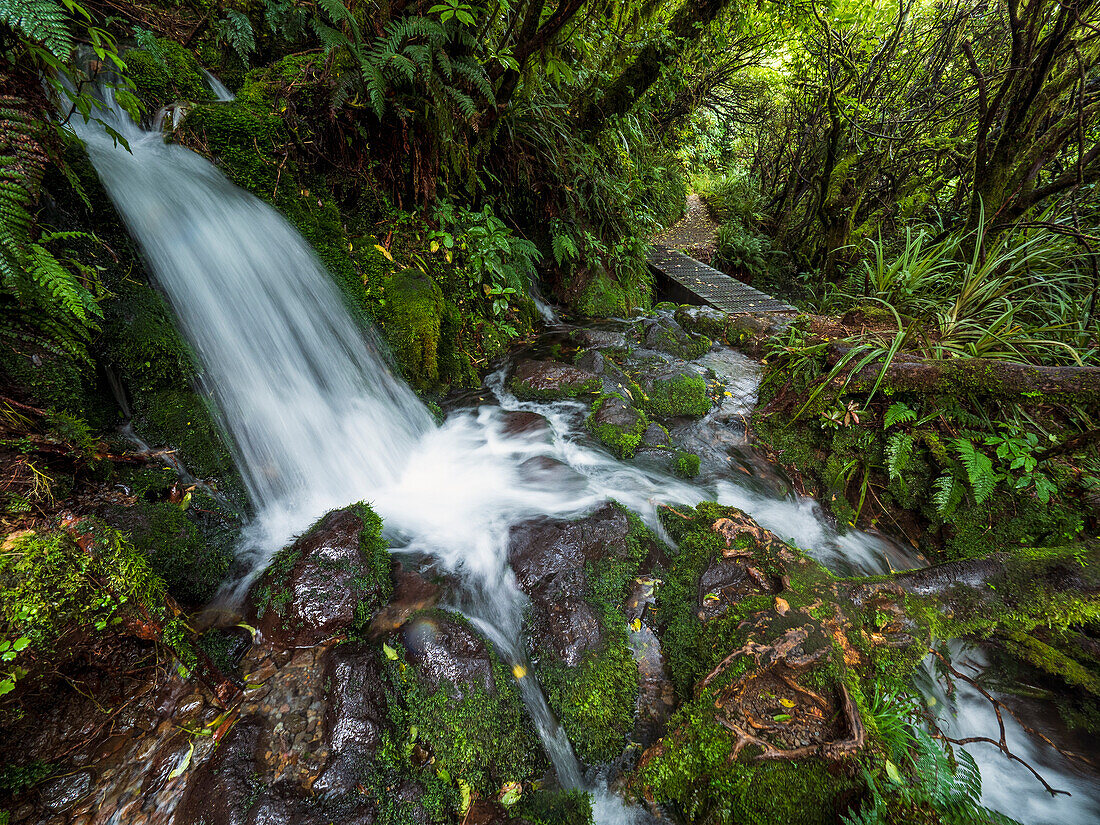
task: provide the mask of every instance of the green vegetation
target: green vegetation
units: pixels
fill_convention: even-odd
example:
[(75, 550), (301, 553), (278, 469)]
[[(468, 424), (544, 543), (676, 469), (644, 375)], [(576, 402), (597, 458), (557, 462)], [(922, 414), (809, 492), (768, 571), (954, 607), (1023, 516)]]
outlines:
[(651, 414), (667, 417), (682, 416), (701, 416), (710, 411), (712, 404), (707, 392), (706, 380), (701, 376), (681, 373), (668, 377), (656, 376), (647, 388), (645, 406)]
[[(635, 409), (624, 399), (616, 394), (601, 394), (593, 404), (592, 411), (587, 420), (587, 425), (594, 435), (620, 458), (628, 458), (632, 457), (649, 425), (649, 421), (643, 412)], [(597, 415), (608, 403), (617, 410), (622, 409), (622, 423), (612, 420), (600, 422)], [(631, 419), (630, 424), (625, 423), (627, 418)]]

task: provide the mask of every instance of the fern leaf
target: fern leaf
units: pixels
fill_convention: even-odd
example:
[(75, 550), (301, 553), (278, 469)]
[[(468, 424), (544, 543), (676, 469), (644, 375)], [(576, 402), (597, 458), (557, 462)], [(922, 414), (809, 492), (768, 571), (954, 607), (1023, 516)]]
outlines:
[(52, 55), (60, 60), (67, 60), (73, 48), (73, 40), (68, 28), (69, 17), (62, 5), (52, 0), (3, 0), (0, 4), (0, 22), (8, 25), (19, 35), (43, 45)]
[(891, 435), (887, 441), (885, 451), (889, 479), (902, 481), (902, 474), (909, 464), (912, 454), (914, 442), (914, 438), (910, 433), (899, 432)]
[(917, 417), (915, 412), (904, 402), (896, 402), (890, 406), (885, 416), (883, 425), (885, 430), (897, 424), (915, 421)]
[(978, 449), (974, 445), (969, 439), (960, 437), (953, 440), (952, 443), (966, 471), (977, 504), (982, 504), (992, 495), (999, 477), (994, 471), (992, 460)]
[(941, 518), (949, 518), (961, 502), (963, 494), (962, 486), (958, 482), (954, 475), (948, 473), (936, 479), (933, 483), (933, 491), (931, 500)]

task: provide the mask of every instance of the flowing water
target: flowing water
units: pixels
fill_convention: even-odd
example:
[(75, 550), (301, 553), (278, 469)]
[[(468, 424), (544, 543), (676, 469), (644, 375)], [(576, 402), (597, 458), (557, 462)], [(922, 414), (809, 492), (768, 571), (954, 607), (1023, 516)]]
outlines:
[[(656, 505), (714, 500), (741, 507), (779, 535), (805, 547), (834, 571), (876, 573), (920, 564), (905, 548), (880, 536), (834, 530), (812, 500), (797, 496), (749, 444), (739, 423), (755, 402), (757, 364), (730, 351), (707, 355), (708, 364), (735, 392), (704, 421), (685, 425), (673, 435), (703, 458), (703, 473), (691, 484), (641, 462), (621, 463), (589, 439), (583, 426), (586, 405), (570, 401), (549, 404), (520, 402), (506, 391), (504, 369), (489, 377), (485, 391), (453, 409), (440, 427), (408, 387), (392, 374), (374, 333), (357, 328), (332, 280), (309, 246), (275, 210), (229, 183), (213, 165), (185, 148), (165, 143), (160, 132), (143, 130), (116, 107), (103, 116), (129, 142), (130, 152), (116, 144), (95, 124), (75, 124), (111, 197), (143, 251), (200, 362), (202, 383), (215, 402), (257, 513), (239, 548), (239, 596), (275, 551), (327, 510), (358, 500), (369, 500), (382, 517), (395, 552), (429, 555), (463, 578), (469, 591), (461, 606), (511, 663), (524, 662), (521, 621), (524, 600), (507, 563), (509, 529), (517, 522), (537, 516), (578, 517), (611, 497), (639, 513), (657, 530)], [(533, 679), (520, 680), (531, 716), (564, 786), (590, 786)], [(1088, 822), (1092, 810), (1060, 801), (1044, 804), (1037, 789), (1021, 782), (1020, 792), (1037, 801), (1036, 823), (1056, 809), (1064, 822)], [(600, 822), (627, 823), (644, 816), (607, 791), (597, 789), (595, 804)], [(549, 427), (516, 434), (508, 427), (508, 411), (539, 412)]]

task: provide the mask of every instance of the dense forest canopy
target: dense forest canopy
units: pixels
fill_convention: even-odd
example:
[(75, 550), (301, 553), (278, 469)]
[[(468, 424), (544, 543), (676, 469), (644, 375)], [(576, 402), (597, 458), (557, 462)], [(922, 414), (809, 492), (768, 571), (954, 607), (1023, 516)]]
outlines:
[[(182, 801), (178, 823), (270, 821), (323, 822), (592, 822), (589, 796), (542, 782), (549, 766), (523, 706), (528, 663), (579, 759), (603, 769), (634, 802), (679, 822), (1002, 823), (1005, 815), (983, 808), (977, 765), (919, 700), (914, 675), (924, 666), (985, 692), (1003, 726), (1010, 705), (953, 666), (948, 642), (982, 642), (999, 687), (1051, 702), (1067, 731), (1100, 729), (1100, 198), (1100, 5), (1094, 0), (70, 0), (0, 0), (0, 730), (0, 823), (45, 821), (84, 774), (77, 755), (129, 752), (109, 733), (125, 707), (172, 689), (164, 756), (149, 771), (149, 807)], [(365, 340), (441, 422), (501, 392), (577, 424), (566, 440), (674, 490), (705, 489), (690, 507), (652, 495), (649, 523), (611, 503), (580, 519), (511, 524), (505, 555), (529, 605), (513, 663), (473, 623), (437, 608), (459, 576), (392, 565), (382, 519), (365, 503), (329, 514), (271, 560), (232, 620), (202, 612), (226, 581), (241, 579), (239, 537), (261, 514), (199, 346), (115, 207), (80, 135), (90, 123), (128, 153), (135, 136), (188, 148), (286, 219), (323, 264)], [(928, 570), (835, 570), (715, 499), (737, 472), (820, 500), (822, 535), (878, 530)], [(256, 768), (272, 724), (241, 661), (297, 696), (319, 691), (325, 751), (296, 744), (294, 759), (333, 758), (301, 787)], [(648, 256), (656, 243), (680, 247), (711, 267), (795, 305), (799, 314), (742, 316), (671, 303)], [(472, 681), (459, 691), (435, 678), (408, 634), (426, 625), (460, 651)], [(343, 613), (315, 627), (295, 588), (320, 576)], [(86, 700), (93, 720), (74, 742), (32, 738), (66, 713)], [(761, 372), (755, 408), (732, 411), (731, 363)], [(718, 464), (684, 422), (723, 431)], [(525, 470), (556, 489), (564, 455)], [(640, 632), (659, 645), (658, 677), (633, 647)], [(669, 706), (650, 720), (644, 697), (652, 676)], [(342, 753), (345, 722), (372, 746)], [(543, 555), (574, 567), (540, 579)], [(501, 441), (543, 427), (518, 417)], [(315, 557), (330, 544), (346, 554), (336, 567)], [(982, 739), (1015, 760), (1001, 732)], [(225, 794), (243, 809), (206, 810)], [(190, 700), (207, 715), (172, 716)]]

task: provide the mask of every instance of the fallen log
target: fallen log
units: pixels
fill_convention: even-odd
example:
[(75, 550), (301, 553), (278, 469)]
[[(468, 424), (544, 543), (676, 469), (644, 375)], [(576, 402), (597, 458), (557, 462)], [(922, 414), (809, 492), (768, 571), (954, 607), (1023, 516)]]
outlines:
[[(837, 383), (845, 382), (844, 391), (848, 393), (868, 393), (878, 384), (882, 389), (943, 395), (958, 394), (971, 394), (983, 397), (1011, 398), (1032, 395), (1059, 402), (1079, 403), (1092, 407), (1100, 406), (1100, 367), (1080, 366), (1044, 366), (981, 358), (925, 359), (899, 353), (887, 366), (883, 373), (883, 359), (875, 359), (847, 377), (838, 376)], [(852, 347), (835, 343), (829, 348), (828, 361), (833, 368), (851, 353)], [(856, 355), (853, 366), (863, 359)]]

